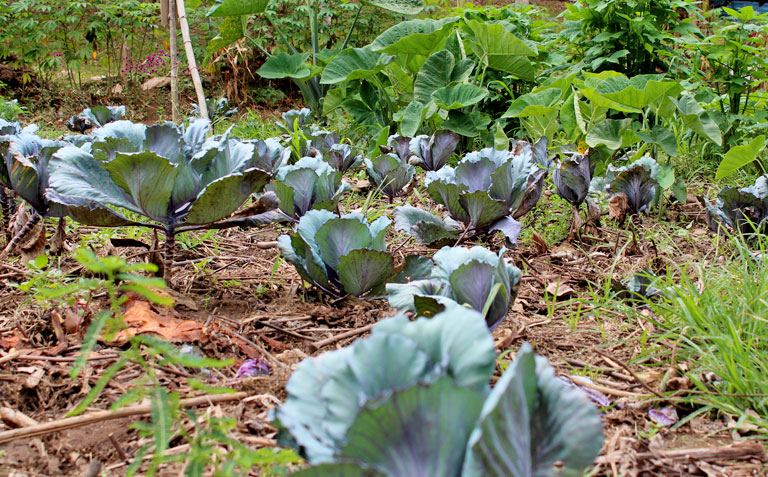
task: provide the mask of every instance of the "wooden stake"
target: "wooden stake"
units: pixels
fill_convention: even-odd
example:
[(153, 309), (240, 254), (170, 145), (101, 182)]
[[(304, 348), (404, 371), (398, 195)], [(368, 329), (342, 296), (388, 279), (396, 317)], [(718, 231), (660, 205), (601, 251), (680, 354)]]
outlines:
[(176, 0), (176, 7), (182, 34), (183, 41), (188, 62), (189, 69), (196, 92), (199, 108), (201, 118), (208, 119), (208, 113), (203, 89), (196, 63), (192, 46), (190, 32), (186, 16), (184, 0)]
[(172, 115), (172, 121), (176, 124), (181, 122), (179, 107), (178, 78), (178, 56), (176, 18), (177, 16), (175, 2), (169, 2), (168, 9), (168, 17), (165, 22), (169, 24), (170, 42), (171, 70), (171, 93)]

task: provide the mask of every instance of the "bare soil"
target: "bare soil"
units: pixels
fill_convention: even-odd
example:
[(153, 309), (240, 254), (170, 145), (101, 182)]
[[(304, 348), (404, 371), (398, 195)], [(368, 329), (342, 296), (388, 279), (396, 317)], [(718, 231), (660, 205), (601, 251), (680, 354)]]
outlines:
[[(653, 424), (647, 411), (672, 404), (682, 419), (693, 410), (657, 398), (653, 392), (669, 391), (669, 379), (662, 389), (661, 376), (670, 370), (649, 371), (651, 363), (627, 365), (641, 352), (641, 334), (654, 335), (650, 322), (592, 305), (590, 288), (603, 283), (613, 268), (616, 278), (625, 278), (644, 268), (660, 270), (666, 265), (712, 254), (698, 202), (670, 207), (667, 221), (659, 222), (645, 217), (643, 226), (646, 236), (662, 228), (684, 227), (690, 230), (689, 239), (678, 243), (674, 252), (651, 241), (634, 251), (625, 246), (630, 234), (619, 231), (608, 227), (585, 234), (580, 242), (555, 244), (525, 242), (507, 255), (525, 271), (517, 300), (505, 322), (493, 333), (498, 350), (508, 361), (525, 340), (550, 361), (562, 376), (590, 373), (590, 387), (612, 403), (603, 414), (606, 440), (594, 475), (765, 475), (763, 447), (750, 441), (734, 444), (742, 438), (717, 416), (702, 414), (673, 431)], [(174, 283), (176, 302), (174, 309), (154, 308), (158, 313), (202, 323), (202, 334), (192, 343), (207, 357), (234, 359), (235, 364), (204, 377), (210, 385), (230, 385), (255, 395), (243, 401), (198, 408), (197, 413), (217, 413), (238, 419), (236, 436), (245, 442), (272, 445), (275, 433), (267, 418), (267, 411), (285, 398), (284, 386), (293, 367), (303, 358), (349, 344), (355, 337), (345, 338), (316, 350), (315, 343), (368, 325), (394, 313), (383, 300), (330, 300), (304, 285), (293, 267), (283, 261), (275, 268), (277, 249), (261, 249), (255, 244), (273, 240), (282, 230), (272, 227), (260, 230), (224, 230), (191, 250), (178, 252)], [(25, 280), (17, 264), (3, 266), (0, 293), (0, 360), (16, 349), (31, 354), (0, 363), (0, 406), (19, 411), (39, 422), (63, 418), (96, 382), (121, 349), (101, 344), (97, 352), (108, 359), (90, 361), (82, 377), (72, 381), (67, 374), (85, 328), (70, 329), (64, 348), (51, 327), (51, 313), (67, 314), (65, 304), (46, 310), (10, 284)], [(99, 460), (110, 475), (121, 475), (126, 465), (121, 453), (129, 458), (144, 442), (129, 425), (138, 418), (126, 418), (0, 444), (0, 474), (21, 471), (28, 475), (81, 475), (92, 461)], [(104, 410), (134, 384), (138, 369), (129, 367), (118, 373), (93, 407)], [(262, 357), (274, 370), (270, 376), (235, 381), (234, 374), (244, 359)], [(185, 369), (158, 369), (164, 383), (183, 398), (200, 394), (187, 387)], [(410, 253), (432, 253), (402, 236), (390, 237), (390, 248), (400, 260)], [(99, 250), (139, 260), (136, 249), (105, 247)], [(75, 275), (83, 273), (74, 261), (65, 257), (60, 268)], [(682, 396), (691, 383), (672, 380)], [(29, 377), (42, 368), (41, 380), (29, 387)], [(545, 290), (555, 282), (561, 296), (554, 298)], [(538, 218), (535, 228), (550, 226), (545, 215)], [(103, 303), (93, 303), (89, 311), (90, 317)], [(0, 423), (0, 433), (14, 426)], [(80, 227), (80, 235), (90, 231)]]

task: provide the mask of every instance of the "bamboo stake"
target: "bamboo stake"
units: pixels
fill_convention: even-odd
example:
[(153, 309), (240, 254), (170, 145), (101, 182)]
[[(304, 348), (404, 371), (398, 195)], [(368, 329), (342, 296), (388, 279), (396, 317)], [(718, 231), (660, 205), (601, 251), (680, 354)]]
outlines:
[(199, 108), (201, 118), (208, 119), (208, 113), (203, 89), (195, 59), (193, 49), (191, 43), (191, 37), (186, 15), (184, 0), (176, 0), (176, 11), (179, 21), (182, 34), (183, 42), (188, 62), (189, 69), (196, 92)]
[(175, 2), (168, 2), (168, 17), (165, 21), (169, 24), (170, 30), (170, 44), (171, 66), (171, 92), (172, 114), (172, 121), (176, 124), (181, 122), (179, 107), (178, 76), (178, 63), (177, 30), (177, 16)]

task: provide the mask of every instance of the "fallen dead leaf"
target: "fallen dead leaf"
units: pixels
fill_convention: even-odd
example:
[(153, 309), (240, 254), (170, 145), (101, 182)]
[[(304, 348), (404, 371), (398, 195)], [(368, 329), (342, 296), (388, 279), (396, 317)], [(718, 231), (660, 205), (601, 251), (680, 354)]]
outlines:
[(538, 233), (534, 230), (531, 234), (531, 241), (534, 245), (538, 254), (546, 254), (549, 250), (549, 246), (544, 238)]
[[(26, 263), (45, 253), (45, 247), (47, 243), (45, 232), (45, 223), (41, 219), (22, 239), (16, 247), (16, 251), (21, 254), (21, 263)], [(26, 225), (30, 218), (26, 207), (19, 207), (10, 226), (12, 235), (19, 233)]]
[(157, 335), (171, 342), (197, 342), (203, 339), (203, 324), (195, 321), (183, 320), (170, 316), (161, 315), (152, 310), (149, 303), (144, 301), (130, 301), (124, 313), (124, 321), (127, 328), (117, 333), (114, 339), (110, 344), (122, 345), (135, 335), (149, 333)]
[(573, 294), (576, 292), (572, 287), (565, 283), (559, 282), (550, 282), (545, 291), (550, 295), (556, 296), (558, 298), (564, 297), (564, 296)]
[(628, 197), (624, 192), (619, 192), (610, 199), (609, 204), (609, 217), (618, 221), (623, 222), (629, 209)]
[(18, 348), (21, 343), (22, 345), (23, 341), (19, 336), (13, 335), (4, 338), (0, 338), (0, 348), (7, 350)]

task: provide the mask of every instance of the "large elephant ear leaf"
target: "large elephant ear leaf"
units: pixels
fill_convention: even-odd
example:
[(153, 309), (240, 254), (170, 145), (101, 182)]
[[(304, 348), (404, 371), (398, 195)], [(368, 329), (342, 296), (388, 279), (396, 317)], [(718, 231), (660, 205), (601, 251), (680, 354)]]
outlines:
[(416, 19), (398, 23), (385, 31), (374, 40), (371, 45), (375, 51), (382, 51), (389, 54), (398, 55), (416, 54), (417, 55), (428, 56), (433, 52), (441, 48), (453, 25), (457, 22), (457, 17), (450, 17), (438, 20), (428, 19)]
[(269, 0), (217, 0), (207, 13), (207, 16), (214, 17), (225, 17), (249, 15), (257, 13), (261, 13), (265, 11), (268, 4), (269, 4)]
[(713, 142), (719, 146), (722, 146), (722, 133), (716, 122), (712, 119), (707, 111), (703, 109), (693, 96), (689, 94), (683, 94), (678, 101), (672, 100), (680, 113), (685, 125), (701, 136)]
[(414, 99), (426, 106), (432, 103), (432, 93), (439, 89), (448, 85), (451, 81), (451, 76), (455, 63), (455, 59), (452, 53), (447, 50), (441, 50), (429, 56), (417, 74), (414, 80), (413, 87)]
[(423, 1), (419, 0), (364, 0), (360, 2), (364, 5), (368, 5), (384, 9), (396, 13), (406, 15), (415, 15), (421, 12), (424, 7)]
[(346, 81), (370, 78), (383, 70), (386, 65), (393, 61), (394, 57), (380, 52), (373, 51), (369, 46), (362, 48), (353, 48), (346, 50), (333, 58), (323, 71), (320, 82), (322, 84), (335, 84)]
[(226, 176), (212, 182), (204, 189), (193, 203), (185, 222), (191, 225), (212, 223), (227, 217), (240, 207), (253, 193), (261, 191), (271, 176), (268, 173), (259, 169), (251, 169), (246, 171)]
[(122, 154), (118, 153), (114, 159), (108, 162), (105, 166), (115, 184), (124, 190), (126, 194), (130, 196), (138, 207), (146, 216), (159, 221), (167, 216), (171, 196), (179, 169), (167, 159), (150, 152), (140, 152), (142, 153)]
[(372, 240), (370, 235), (368, 226), (355, 219), (349, 219), (336, 218), (326, 221), (316, 232), (315, 239), (319, 253), (325, 263), (331, 267), (335, 268), (339, 265), (341, 257), (356, 249), (364, 249), (371, 245)]
[(341, 257), (337, 269), (338, 276), (345, 292), (355, 296), (359, 296), (384, 284), (391, 275), (394, 269), (393, 257), (387, 252), (365, 249), (356, 249)]
[(360, 412), (347, 433), (347, 442), (339, 454), (339, 458), (365, 462), (388, 475), (407, 476), (460, 476), (464, 446), (482, 406), (483, 394), (475, 390), (458, 386), (449, 376), (427, 386), (421, 384), (402, 391), (396, 391), (377, 402), (368, 405)]
[(307, 63), (310, 53), (294, 54), (280, 53), (269, 57), (257, 71), (261, 77), (269, 79), (289, 78), (298, 79), (308, 79), (311, 75), (311, 66)]
[(499, 477), (519, 477), (535, 475), (553, 475), (580, 476), (599, 454), (603, 441), (602, 424), (597, 410), (581, 389), (568, 386), (556, 377), (553, 369), (544, 358), (536, 357), (527, 342), (495, 386), (486, 400), (477, 426), (470, 437), (463, 475)]

